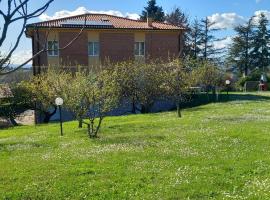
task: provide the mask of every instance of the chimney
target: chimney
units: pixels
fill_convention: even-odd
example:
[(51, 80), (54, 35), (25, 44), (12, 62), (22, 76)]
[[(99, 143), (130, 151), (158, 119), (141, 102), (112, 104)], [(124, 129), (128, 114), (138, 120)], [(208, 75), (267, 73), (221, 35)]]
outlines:
[(152, 26), (153, 20), (153, 18), (149, 17), (147, 17), (147, 23), (148, 27), (152, 27), (153, 25)]

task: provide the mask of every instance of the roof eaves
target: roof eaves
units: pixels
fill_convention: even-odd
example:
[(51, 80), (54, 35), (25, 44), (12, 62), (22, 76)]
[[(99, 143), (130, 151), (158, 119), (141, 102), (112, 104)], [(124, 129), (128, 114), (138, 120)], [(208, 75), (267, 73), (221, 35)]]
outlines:
[[(87, 26), (84, 28), (89, 29), (105, 29), (122, 30), (147, 30), (151, 31), (151, 30), (162, 31), (166, 31), (170, 30), (173, 31), (177, 31), (186, 30), (183, 28), (151, 28), (152, 27), (146, 28), (142, 28), (144, 27), (138, 28), (119, 27), (105, 26)], [(48, 29), (46, 28), (57, 29), (65, 29), (69, 28), (76, 29), (84, 27), (82, 26), (52, 26), (34, 26), (28, 25), (27, 28), (41, 28)]]

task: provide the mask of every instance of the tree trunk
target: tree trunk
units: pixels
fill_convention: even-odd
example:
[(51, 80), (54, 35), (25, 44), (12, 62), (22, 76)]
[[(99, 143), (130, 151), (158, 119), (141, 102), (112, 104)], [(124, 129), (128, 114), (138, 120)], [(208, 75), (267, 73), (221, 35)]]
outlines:
[(54, 111), (52, 113), (48, 112), (44, 112), (45, 116), (43, 122), (47, 124), (49, 123), (51, 117), (56, 113), (57, 109), (56, 105), (55, 107), (54, 105)]
[(215, 103), (216, 99), (216, 87), (214, 87), (216, 86), (212, 87), (212, 98)]
[(136, 104), (134, 98), (132, 101), (132, 113), (135, 114), (136, 114)]
[(100, 117), (99, 120), (99, 122), (93, 135), (93, 138), (97, 138), (98, 136), (98, 134), (100, 130), (103, 118), (104, 117)]
[(18, 126), (18, 124), (13, 117), (9, 117), (9, 119), (10, 123), (14, 126)]
[(144, 114), (150, 113), (150, 111), (154, 103), (152, 101), (151, 103), (141, 104), (141, 113)]
[(146, 106), (145, 105), (141, 105), (141, 113), (143, 114), (147, 113), (146, 108)]
[(82, 128), (83, 126), (83, 120), (81, 119), (78, 120), (79, 123), (78, 128)]
[(248, 75), (248, 66), (245, 66), (244, 73), (244, 77), (247, 77)]
[(210, 102), (209, 93), (208, 88), (206, 92), (207, 97), (207, 101)]
[(181, 107), (180, 103), (177, 103), (177, 115), (180, 119), (182, 116), (181, 111)]

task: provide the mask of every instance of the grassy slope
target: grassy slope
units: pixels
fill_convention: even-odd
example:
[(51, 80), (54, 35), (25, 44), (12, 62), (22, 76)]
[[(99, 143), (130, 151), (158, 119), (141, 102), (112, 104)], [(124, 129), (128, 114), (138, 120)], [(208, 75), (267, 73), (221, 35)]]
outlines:
[(96, 140), (89, 140), (84, 130), (76, 129), (77, 123), (73, 122), (64, 124), (65, 137), (59, 137), (59, 124), (52, 124), (48, 126), (28, 127), (22, 127), (0, 131), (0, 198), (15, 199), (125, 199), (188, 199), (210, 199), (265, 199), (270, 198), (270, 104), (270, 100), (262, 101), (237, 101), (229, 103), (212, 104), (184, 111), (184, 119), (175, 118), (175, 113), (165, 113), (107, 118), (103, 126), (101, 138)]

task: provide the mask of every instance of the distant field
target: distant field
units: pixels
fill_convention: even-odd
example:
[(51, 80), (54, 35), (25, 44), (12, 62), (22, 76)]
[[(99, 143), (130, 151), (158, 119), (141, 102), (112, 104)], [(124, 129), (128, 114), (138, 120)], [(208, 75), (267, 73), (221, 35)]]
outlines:
[(225, 103), (211, 104), (185, 110), (182, 119), (177, 118), (174, 112), (144, 115), (136, 115), (106, 118), (99, 139), (91, 140), (87, 137), (85, 129), (77, 129), (77, 122), (64, 123), (64, 137), (60, 137), (59, 124), (54, 124), (38, 126), (25, 126), (3, 130), (0, 130), (0, 199), (139, 199), (260, 199), (270, 199), (270, 96), (267, 92), (263, 98), (254, 93), (239, 100)]

